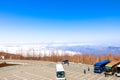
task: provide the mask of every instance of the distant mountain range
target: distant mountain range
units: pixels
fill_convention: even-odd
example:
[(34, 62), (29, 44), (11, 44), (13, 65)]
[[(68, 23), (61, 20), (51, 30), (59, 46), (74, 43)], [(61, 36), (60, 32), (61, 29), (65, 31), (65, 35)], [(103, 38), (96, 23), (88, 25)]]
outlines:
[(22, 49), (25, 50), (33, 49), (37, 51), (40, 50), (56, 50), (69, 51), (76, 52), (81, 54), (82, 53), (87, 53), (87, 54), (91, 53), (97, 55), (101, 54), (104, 55), (108, 54), (109, 53), (116, 54), (120, 54), (120, 46), (112, 45), (104, 45), (106, 44), (100, 45), (94, 45), (90, 44), (86, 45), (86, 43), (84, 46), (84, 43), (30, 43), (32, 44), (27, 43), (25, 44), (2, 44), (0, 45), (0, 49), (5, 51), (7, 48), (9, 52), (11, 50), (13, 51)]
[(58, 49), (71, 51), (81, 53), (85, 53), (90, 54), (91, 53), (96, 55), (100, 54), (105, 55), (109, 53), (114, 54), (120, 54), (120, 47), (109, 46), (105, 47), (99, 46), (61, 46), (57, 47), (47, 47), (47, 49), (53, 49), (51, 48), (56, 49)]

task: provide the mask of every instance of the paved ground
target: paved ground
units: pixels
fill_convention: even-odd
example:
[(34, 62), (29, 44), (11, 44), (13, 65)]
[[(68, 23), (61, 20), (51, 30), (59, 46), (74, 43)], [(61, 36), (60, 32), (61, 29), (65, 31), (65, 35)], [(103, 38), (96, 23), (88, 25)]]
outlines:
[[(36, 61), (27, 61), (23, 60), (25, 61), (11, 60), (6, 61), (9, 62), (13, 62), (17, 63), (16, 62), (22, 65), (18, 65), (13, 66), (1, 67), (0, 70), (0, 80), (56, 80), (55, 64), (57, 64), (52, 62)], [(119, 78), (115, 76), (104, 77), (104, 76), (103, 72), (102, 74), (97, 74), (93, 73), (93, 66), (91, 65), (82, 64), (70, 63), (70, 65), (69, 66), (65, 65), (64, 64), (65, 73), (66, 71), (66, 76), (67, 80), (120, 80), (120, 78)], [(90, 67), (90, 71), (86, 71), (88, 72), (85, 74), (83, 74), (83, 69), (87, 69), (88, 65)], [(20, 63), (24, 63), (22, 64)]]

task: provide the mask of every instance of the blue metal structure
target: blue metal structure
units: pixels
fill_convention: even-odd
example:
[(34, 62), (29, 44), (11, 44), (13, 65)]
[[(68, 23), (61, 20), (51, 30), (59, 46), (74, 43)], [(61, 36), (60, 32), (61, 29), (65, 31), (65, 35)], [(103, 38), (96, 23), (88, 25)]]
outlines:
[(103, 61), (95, 63), (94, 66), (94, 72), (96, 73), (100, 73), (104, 71), (105, 69), (105, 65), (109, 63), (111, 61), (107, 60), (103, 60)]

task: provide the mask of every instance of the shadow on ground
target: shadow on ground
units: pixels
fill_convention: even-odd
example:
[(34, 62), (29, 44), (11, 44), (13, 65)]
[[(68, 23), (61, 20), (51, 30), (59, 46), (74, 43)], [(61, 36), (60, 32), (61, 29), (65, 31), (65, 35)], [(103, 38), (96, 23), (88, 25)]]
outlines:
[(17, 65), (19, 64), (9, 64), (5, 62), (1, 62), (3, 63), (0, 63), (0, 67), (12, 66)]

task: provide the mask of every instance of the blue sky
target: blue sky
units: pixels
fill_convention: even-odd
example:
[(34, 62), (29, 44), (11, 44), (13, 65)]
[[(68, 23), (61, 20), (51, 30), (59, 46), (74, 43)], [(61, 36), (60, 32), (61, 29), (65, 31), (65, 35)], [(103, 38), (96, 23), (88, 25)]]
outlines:
[(94, 42), (99, 43), (107, 42), (109, 43), (113, 42), (116, 43), (120, 42), (120, 1), (118, 0), (1, 0), (0, 3), (0, 33), (1, 39), (0, 37), (0, 42), (15, 42), (19, 43), (23, 42), (27, 43), (46, 42), (86, 42), (90, 43)]

